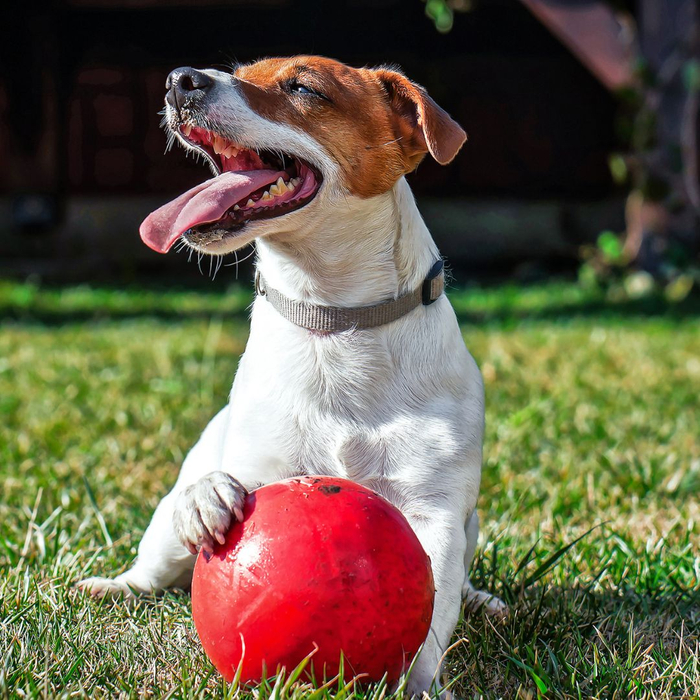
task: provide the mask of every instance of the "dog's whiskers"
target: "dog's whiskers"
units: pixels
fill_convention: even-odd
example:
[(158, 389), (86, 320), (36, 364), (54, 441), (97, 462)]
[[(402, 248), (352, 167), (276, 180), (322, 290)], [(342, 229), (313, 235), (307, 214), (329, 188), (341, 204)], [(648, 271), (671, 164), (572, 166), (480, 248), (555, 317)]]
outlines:
[(401, 136), (393, 140), (381, 144), (373, 145), (367, 145), (365, 146), (365, 150), (371, 150), (377, 148), (381, 148), (390, 145), (399, 141), (404, 137)]
[(224, 265), (226, 267), (236, 266), (235, 276), (235, 279), (238, 280), (239, 270), (239, 265), (245, 262), (252, 257), (255, 253), (255, 248), (251, 246), (251, 251), (243, 258), (239, 259), (237, 251), (232, 251), (235, 257), (235, 261)]
[(173, 131), (169, 130), (166, 133), (166, 142), (165, 153), (171, 150), (176, 141), (176, 137)]
[(221, 256), (217, 256), (216, 264), (212, 278), (212, 281), (214, 281), (217, 275), (223, 264), (223, 257)]

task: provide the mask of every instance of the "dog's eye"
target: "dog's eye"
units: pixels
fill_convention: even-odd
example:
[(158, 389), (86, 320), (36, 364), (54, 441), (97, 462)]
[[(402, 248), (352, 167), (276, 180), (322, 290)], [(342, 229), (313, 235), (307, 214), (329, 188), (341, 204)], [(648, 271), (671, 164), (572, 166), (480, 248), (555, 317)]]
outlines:
[(325, 95), (318, 91), (303, 84), (296, 81), (292, 81), (287, 85), (287, 89), (294, 94), (305, 95), (309, 95), (321, 98), (329, 101)]
[(303, 94), (317, 94), (313, 90), (304, 85), (298, 83), (294, 83), (290, 85), (290, 91), (294, 93)]

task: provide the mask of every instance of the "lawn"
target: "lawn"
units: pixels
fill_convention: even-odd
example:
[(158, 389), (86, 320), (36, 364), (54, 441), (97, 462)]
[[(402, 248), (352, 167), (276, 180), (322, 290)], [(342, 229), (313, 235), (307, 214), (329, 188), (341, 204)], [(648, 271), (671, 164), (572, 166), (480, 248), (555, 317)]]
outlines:
[[(466, 343), (484, 371), (487, 398), (487, 428), (480, 510), (483, 531), (472, 580), (509, 601), (513, 612), (505, 622), (494, 622), (478, 614), (460, 622), (447, 664), (460, 697), (678, 698), (700, 696), (700, 301), (691, 299), (674, 306), (657, 297), (615, 302), (571, 284), (553, 283), (534, 287), (452, 290)], [(131, 606), (91, 600), (70, 588), (81, 577), (117, 573), (132, 556), (153, 509), (174, 481), (182, 459), (210, 417), (223, 404), (247, 336), (248, 289), (209, 292), (73, 288), (61, 290), (8, 282), (0, 284), (0, 651), (0, 696), (197, 696), (232, 696), (200, 651), (186, 594), (175, 592)]]

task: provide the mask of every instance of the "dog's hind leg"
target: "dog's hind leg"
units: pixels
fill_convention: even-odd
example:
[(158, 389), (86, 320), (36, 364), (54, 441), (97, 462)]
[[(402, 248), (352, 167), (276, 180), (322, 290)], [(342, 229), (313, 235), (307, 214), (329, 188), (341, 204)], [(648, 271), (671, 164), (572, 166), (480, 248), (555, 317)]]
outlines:
[(479, 518), (476, 510), (467, 522), (465, 530), (467, 545), (465, 555), (465, 574), (462, 594), (467, 612), (472, 612), (483, 608), (486, 613), (498, 617), (505, 617), (508, 612), (507, 606), (497, 597), (487, 592), (475, 589), (470, 580), (469, 575), (478, 541), (479, 529)]
[(136, 594), (158, 592), (170, 587), (189, 587), (196, 557), (189, 552), (177, 537), (173, 523), (175, 504), (181, 492), (207, 474), (221, 468), (224, 437), (228, 422), (228, 406), (214, 417), (185, 459), (178, 480), (169, 494), (160, 502), (140, 543), (137, 558), (130, 569), (114, 578), (92, 577), (79, 582), (77, 587), (97, 597), (108, 595), (130, 597)]

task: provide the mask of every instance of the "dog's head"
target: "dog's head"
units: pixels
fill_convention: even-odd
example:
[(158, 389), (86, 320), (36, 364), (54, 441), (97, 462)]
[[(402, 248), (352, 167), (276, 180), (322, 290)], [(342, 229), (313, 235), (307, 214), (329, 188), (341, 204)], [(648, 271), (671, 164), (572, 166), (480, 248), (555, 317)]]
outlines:
[(219, 254), (233, 251), (260, 237), (304, 229), (321, 208), (331, 209), (354, 197), (365, 199), (385, 193), (406, 173), (413, 171), (427, 152), (443, 165), (452, 160), (466, 139), (465, 131), (420, 88), (394, 69), (355, 69), (330, 59), (314, 56), (267, 59), (239, 67), (231, 74), (214, 70), (176, 69), (167, 80), (165, 122), (172, 135), (187, 148), (203, 155), (217, 174), (151, 214), (141, 226), (141, 237), (152, 249), (166, 253), (179, 237), (201, 252)]

